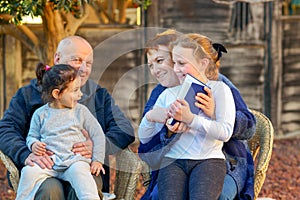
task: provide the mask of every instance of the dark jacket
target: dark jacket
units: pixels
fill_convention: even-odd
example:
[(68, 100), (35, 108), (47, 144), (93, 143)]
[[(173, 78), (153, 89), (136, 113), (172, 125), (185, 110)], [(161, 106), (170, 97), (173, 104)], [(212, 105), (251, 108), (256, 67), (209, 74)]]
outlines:
[[(245, 141), (249, 139), (254, 135), (256, 123), (255, 117), (248, 109), (238, 89), (223, 75), (219, 74), (218, 80), (224, 82), (231, 90), (234, 98), (236, 109), (236, 117), (233, 134), (230, 140), (224, 144), (223, 151), (226, 157), (227, 169), (227, 174), (231, 175), (236, 182), (238, 189), (238, 198), (245, 199), (245, 196), (250, 197), (249, 199), (253, 199), (254, 195), (254, 166), (252, 157)], [(168, 151), (170, 147), (179, 137), (174, 135), (171, 139), (166, 139), (166, 127), (163, 127), (163, 129), (151, 139), (148, 143), (144, 144), (141, 143), (139, 147), (139, 154), (142, 160), (144, 160), (153, 170), (151, 173), (151, 180), (148, 189), (142, 198), (144, 200), (151, 199), (150, 195), (153, 189), (156, 184), (158, 172), (158, 161), (160, 160), (160, 156), (164, 156)], [(166, 88), (159, 84), (153, 90), (144, 110), (144, 114), (150, 110), (151, 110), (161, 92)]]
[[(33, 79), (30, 84), (19, 89), (12, 99), (8, 108), (5, 112), (3, 117), (0, 121), (0, 149), (11, 158), (19, 170), (23, 168), (26, 159), (31, 152), (26, 145), (26, 139), (28, 132), (31, 118), (35, 110), (44, 104), (41, 98), (41, 89), (36, 84), (36, 79)], [(91, 80), (88, 80), (86, 84), (81, 88), (83, 95), (79, 102), (87, 106), (92, 113), (97, 119), (101, 126), (106, 136), (106, 154), (105, 165), (106, 175), (103, 177), (104, 191), (108, 191), (109, 187), (109, 170), (108, 155), (114, 154), (120, 150), (125, 148), (134, 141), (134, 131), (129, 121), (114, 103), (114, 101), (106, 89), (99, 86)]]

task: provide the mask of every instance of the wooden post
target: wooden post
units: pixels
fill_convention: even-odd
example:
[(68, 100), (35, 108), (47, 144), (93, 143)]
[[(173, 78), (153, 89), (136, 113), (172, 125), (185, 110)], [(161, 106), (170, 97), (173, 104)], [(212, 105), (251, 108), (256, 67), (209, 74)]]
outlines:
[(272, 122), (277, 136), (283, 135), (281, 126), (282, 120), (282, 76), (283, 72), (282, 49), (282, 34), (283, 36), (282, 29), (282, 21), (278, 19), (280, 19), (282, 14), (281, 15), (281, 10), (282, 2), (280, 1), (274, 1), (273, 14), (273, 19), (272, 24), (273, 22), (272, 44), (272, 48), (271, 52), (272, 56), (273, 74), (273, 80), (271, 88), (274, 93), (273, 93), (271, 98), (273, 99), (271, 110)]
[(10, 101), (12, 97), (15, 93), (20, 86), (21, 88), (22, 82), (22, 58), (21, 45), (20, 41), (8, 35), (6, 35), (4, 40), (5, 44), (5, 56), (4, 54), (5, 60), (5, 70), (6, 74), (1, 75), (4, 76), (6, 81), (3, 84), (3, 89), (5, 88), (6, 93), (4, 97), (4, 101), (6, 102), (5, 109), (7, 108)]
[(4, 72), (3, 59), (4, 61), (3, 55), (5, 51), (4, 50), (4, 40), (5, 36), (4, 34), (0, 36), (0, 50), (1, 54), (0, 59), (0, 118), (2, 118), (4, 110), (5, 104), (4, 100), (5, 98), (4, 81)]

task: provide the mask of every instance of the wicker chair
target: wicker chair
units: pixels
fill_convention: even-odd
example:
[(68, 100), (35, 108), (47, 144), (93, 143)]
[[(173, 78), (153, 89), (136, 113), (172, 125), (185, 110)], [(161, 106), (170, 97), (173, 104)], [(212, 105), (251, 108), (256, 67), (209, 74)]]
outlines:
[(125, 150), (119, 152), (116, 156), (116, 178), (114, 191), (116, 195), (116, 199), (133, 200), (135, 199), (135, 192), (139, 179), (140, 175), (142, 171), (142, 163), (137, 154), (133, 152), (128, 147), (129, 151)]
[(271, 157), (274, 137), (274, 132), (272, 124), (268, 118), (263, 114), (260, 112), (253, 110), (250, 111), (255, 115), (257, 121), (256, 128), (256, 132), (252, 139), (248, 141), (248, 144), (252, 154), (255, 161), (255, 170), (254, 191), (255, 199), (257, 198), (260, 191), (262, 187), (266, 177), (266, 174)]
[[(254, 136), (248, 143), (252, 154), (255, 161), (255, 174), (254, 189), (255, 199), (257, 198), (266, 177), (266, 172), (271, 158), (273, 143), (274, 136), (274, 132), (273, 127), (269, 119), (263, 114), (255, 110), (251, 110), (255, 116), (257, 121), (256, 132)], [(150, 177), (147, 169), (148, 167), (145, 163), (140, 160), (137, 155), (127, 148), (116, 155), (117, 169), (123, 169), (117, 171), (116, 181), (115, 192), (117, 199), (121, 199), (130, 200), (134, 199), (135, 190), (141, 173), (145, 172), (142, 174), (145, 181), (147, 181)], [(5, 155), (0, 150), (0, 158), (10, 173), (10, 179), (14, 190), (16, 191), (18, 186), (19, 178), (19, 173), (17, 169), (13, 163), (10, 158)]]
[[(128, 148), (117, 153), (116, 157), (117, 169), (121, 169), (116, 171), (116, 175), (115, 189), (116, 199), (133, 200), (134, 198), (135, 191), (138, 181), (140, 175), (142, 170), (142, 163), (137, 155)], [(18, 170), (10, 158), (1, 151), (0, 152), (0, 158), (7, 169), (10, 173), (10, 180), (14, 191), (17, 191), (19, 179), (19, 172)]]

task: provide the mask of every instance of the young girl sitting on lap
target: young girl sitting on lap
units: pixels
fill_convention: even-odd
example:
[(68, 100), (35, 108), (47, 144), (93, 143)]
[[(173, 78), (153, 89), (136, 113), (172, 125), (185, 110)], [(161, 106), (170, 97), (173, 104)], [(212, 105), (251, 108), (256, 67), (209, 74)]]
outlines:
[[(41, 84), (42, 96), (47, 103), (35, 111), (32, 118), (29, 132), (26, 141), (28, 148), (35, 154), (41, 156), (47, 154), (51, 154), (51, 159), (53, 163), (52, 169), (42, 168), (36, 163), (24, 167), (21, 172), (21, 176), (16, 198), (17, 200), (24, 199), (34, 199), (37, 191), (43, 181), (50, 177), (55, 177), (70, 182), (71, 186), (75, 189), (77, 197), (81, 200), (99, 200), (98, 190), (92, 174), (99, 176), (100, 172), (105, 173), (103, 166), (105, 153), (105, 137), (101, 126), (87, 108), (78, 102), (82, 95), (80, 88), (80, 80), (78, 71), (69, 65), (61, 64), (51, 67), (39, 63), (36, 70), (38, 83)], [(85, 158), (79, 154), (73, 154), (72, 149), (74, 144), (80, 142), (87, 140), (82, 132), (82, 129), (86, 130), (93, 141), (93, 152), (92, 159)]]

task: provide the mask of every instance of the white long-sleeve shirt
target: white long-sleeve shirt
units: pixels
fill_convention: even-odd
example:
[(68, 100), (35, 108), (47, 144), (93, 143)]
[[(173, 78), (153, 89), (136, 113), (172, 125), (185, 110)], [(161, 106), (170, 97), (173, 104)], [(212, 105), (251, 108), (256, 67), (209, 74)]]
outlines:
[[(208, 117), (201, 111), (198, 115), (194, 115), (194, 119), (190, 125), (190, 131), (182, 134), (179, 140), (174, 144), (166, 155), (168, 157), (178, 159), (178, 158), (185, 159), (193, 159), (224, 158), (224, 155), (221, 150), (224, 142), (229, 140), (233, 132), (235, 117), (235, 106), (233, 97), (229, 87), (221, 81), (208, 81), (207, 84), (211, 89), (215, 103), (215, 111), (216, 119), (214, 120)], [(148, 121), (144, 115), (139, 128), (138, 133), (141, 142), (146, 143), (151, 140), (152, 137), (160, 131), (163, 126), (163, 124)], [(168, 88), (160, 95), (155, 104), (154, 107), (159, 107), (168, 108), (176, 99), (182, 85), (171, 88)]]

